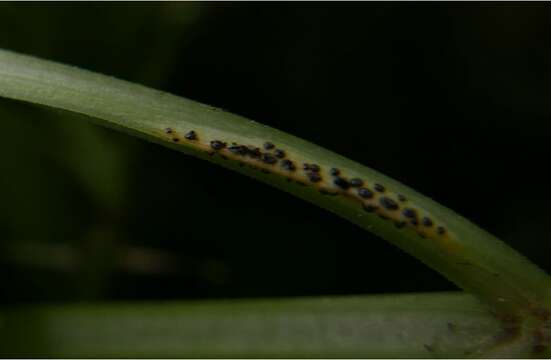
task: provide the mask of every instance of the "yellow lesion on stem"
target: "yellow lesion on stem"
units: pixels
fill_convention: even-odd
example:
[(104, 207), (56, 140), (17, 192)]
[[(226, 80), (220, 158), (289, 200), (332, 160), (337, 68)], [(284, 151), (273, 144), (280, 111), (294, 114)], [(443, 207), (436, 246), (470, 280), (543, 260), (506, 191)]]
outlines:
[[(412, 230), (421, 237), (438, 241), (449, 251), (457, 251), (459, 243), (453, 240), (453, 235), (447, 227), (427, 211), (420, 208), (400, 194), (393, 192), (384, 185), (372, 182), (368, 179), (361, 179), (361, 185), (352, 185), (346, 176), (339, 170), (337, 174), (332, 173), (331, 168), (317, 165), (313, 162), (299, 161), (294, 160), (288, 149), (281, 149), (271, 143), (251, 145), (234, 142), (225, 142), (219, 139), (208, 139), (191, 129), (183, 135), (172, 128), (166, 128), (161, 132), (156, 133), (172, 143), (190, 147), (206, 153), (211, 156), (218, 155), (227, 160), (233, 160), (242, 165), (248, 165), (265, 173), (275, 174), (302, 185), (309, 185), (324, 195), (340, 195), (357, 202), (366, 211), (394, 223), (397, 228), (406, 228)], [(363, 188), (364, 196), (359, 195)]]

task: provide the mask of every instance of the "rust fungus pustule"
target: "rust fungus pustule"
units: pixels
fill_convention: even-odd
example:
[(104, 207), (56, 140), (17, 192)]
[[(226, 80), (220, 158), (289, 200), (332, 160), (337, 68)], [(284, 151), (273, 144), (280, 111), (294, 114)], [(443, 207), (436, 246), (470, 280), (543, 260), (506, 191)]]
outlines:
[(211, 148), (215, 150), (220, 150), (225, 148), (227, 144), (219, 140), (212, 140), (210, 143)]
[(385, 191), (385, 187), (383, 185), (376, 183), (374, 185), (374, 189), (378, 192), (384, 193)]
[(340, 170), (337, 168), (331, 168), (330, 170), (330, 174), (333, 176), (337, 176), (340, 175)]
[(412, 219), (416, 218), (417, 215), (415, 210), (410, 208), (404, 208), (402, 212), (403, 215), (408, 218)]
[(247, 155), (255, 159), (260, 159), (262, 155), (262, 153), (258, 147), (248, 147), (247, 150)]
[(248, 151), (246, 147), (242, 145), (232, 144), (232, 145), (228, 147), (228, 151), (229, 151), (234, 154), (242, 156), (247, 154), (247, 150)]
[(379, 200), (379, 202), (385, 209), (390, 210), (397, 210), (399, 207), (397, 203), (392, 199), (385, 196), (382, 196)]
[(320, 169), (319, 165), (315, 164), (311, 164), (305, 163), (303, 164), (303, 168), (305, 171), (318, 172), (320, 171)]
[(195, 131), (191, 130), (184, 135), (185, 139), (190, 140), (190, 141), (197, 140), (197, 133)]
[(265, 142), (263, 146), (265, 150), (270, 150), (274, 148), (276, 146), (273, 143), (269, 142)]
[(363, 187), (358, 189), (358, 195), (363, 198), (365, 199), (369, 199), (373, 198), (374, 194), (370, 189)]
[(296, 169), (295, 165), (294, 164), (291, 160), (285, 159), (281, 161), (281, 167), (286, 170), (289, 171), (295, 171)]
[(173, 129), (169, 127), (165, 128), (165, 133), (167, 134), (171, 134), (173, 133)]
[(361, 187), (363, 184), (364, 183), (362, 179), (358, 178), (354, 178), (349, 180), (349, 183), (351, 187)]
[(262, 154), (261, 160), (265, 163), (271, 165), (272, 165), (278, 162), (277, 158), (272, 155), (268, 154), (264, 153), (266, 154)]
[(428, 217), (424, 217), (422, 220), (422, 224), (427, 227), (431, 227), (433, 225), (433, 221), (429, 218)]
[(335, 177), (334, 181), (333, 182), (336, 186), (344, 190), (346, 190), (350, 188), (350, 186), (349, 182), (345, 179), (341, 177)]
[(310, 181), (311, 182), (316, 183), (322, 180), (321, 176), (316, 172), (309, 172), (308, 171), (307, 176)]
[(276, 149), (274, 152), (274, 155), (278, 158), (282, 159), (285, 158), (286, 154), (285, 151), (284, 151), (280, 149)]

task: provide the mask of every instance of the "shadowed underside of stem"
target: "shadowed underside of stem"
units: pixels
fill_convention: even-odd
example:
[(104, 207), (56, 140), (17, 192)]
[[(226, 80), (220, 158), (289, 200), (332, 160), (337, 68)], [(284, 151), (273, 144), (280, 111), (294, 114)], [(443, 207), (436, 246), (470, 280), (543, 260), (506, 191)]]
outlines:
[[(549, 317), (548, 307), (551, 302), (551, 281), (545, 273), (499, 240), (462, 217), (402, 184), (373, 170), (306, 141), (225, 111), (135, 84), (79, 69), (6, 51), (0, 51), (0, 96), (20, 100), (86, 115), (99, 124), (115, 128), (223, 166), (265, 182), (329, 210), (388, 240), (421, 260), (444, 275), (459, 286), (478, 295), (506, 319), (517, 319), (527, 314), (541, 320)], [(225, 186), (222, 178), (219, 185)]]

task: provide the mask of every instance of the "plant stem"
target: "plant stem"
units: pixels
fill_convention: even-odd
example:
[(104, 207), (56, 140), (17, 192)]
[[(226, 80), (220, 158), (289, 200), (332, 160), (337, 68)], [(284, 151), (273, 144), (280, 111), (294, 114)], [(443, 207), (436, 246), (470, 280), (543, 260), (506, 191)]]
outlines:
[(0, 355), (66, 357), (328, 357), (406, 357), (410, 358), (443, 357), (465, 357), (484, 349), (490, 351), (497, 345), (495, 340), (505, 337), (499, 322), (472, 296), (458, 293), (426, 294), (273, 300), (232, 300), (191, 303), (150, 303), (43, 306), (14, 308), (0, 314), (3, 325), (0, 333), (3, 343)]
[[(402, 184), (371, 169), (303, 140), (236, 115), (202, 104), (128, 82), (79, 69), (7, 51), (0, 51), (0, 95), (6, 97), (87, 115), (97, 123), (124, 131), (229, 168), (280, 188), (335, 213), (397, 245), (444, 275), (459, 286), (478, 295), (500, 313), (511, 317), (546, 313), (551, 303), (551, 281), (548, 275), (498, 239), (462, 217)], [(273, 150), (263, 150), (265, 142), (273, 143), (278, 149), (282, 149), (294, 168), (275, 156)], [(360, 178), (368, 192), (360, 193), (357, 187), (350, 186), (353, 178)], [(316, 164), (320, 170), (304, 169), (302, 164)], [(333, 168), (339, 169), (340, 175), (331, 174)], [(219, 140), (214, 150), (210, 143)], [(346, 131), (338, 135), (346, 139)], [(194, 130), (195, 136), (185, 136)]]

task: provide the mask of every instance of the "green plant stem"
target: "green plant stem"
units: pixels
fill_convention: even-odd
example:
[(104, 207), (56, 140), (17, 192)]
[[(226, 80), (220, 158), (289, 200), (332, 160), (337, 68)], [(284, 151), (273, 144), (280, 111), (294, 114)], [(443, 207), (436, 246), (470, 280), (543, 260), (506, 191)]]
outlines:
[[(0, 96), (48, 106), (87, 115), (97, 123), (121, 130), (221, 165), (268, 183), (331, 211), (399, 246), (441, 273), (461, 287), (476, 294), (502, 314), (520, 317), (525, 315), (546, 313), (551, 303), (551, 280), (545, 273), (498, 239), (457, 214), (401, 184), (373, 170), (320, 147), (277, 130), (209, 106), (124, 81), (79, 69), (7, 51), (0, 51)], [(288, 182), (283, 170), (279, 169), (270, 175), (257, 170), (265, 164), (247, 160), (249, 166), (239, 167), (239, 161), (226, 160), (220, 156), (208, 156), (208, 142), (214, 139), (261, 147), (268, 140), (284, 150), (299, 167), (304, 163), (317, 163), (322, 169), (323, 185), (333, 191), (336, 187), (330, 182), (329, 169), (335, 167), (347, 176), (365, 179), (371, 184), (383, 183), (390, 195), (402, 194), (419, 213), (428, 214), (434, 222), (443, 225), (446, 231), (445, 235), (436, 234), (434, 225), (424, 238), (418, 235), (419, 227), (409, 226), (404, 229), (397, 229), (393, 223), (363, 209), (354, 191), (341, 192), (341, 196), (328, 196), (319, 193), (320, 187), (297, 185), (297, 181), (308, 182), (307, 174), (300, 169), (294, 173), (293, 182)], [(182, 136), (192, 129), (199, 134), (199, 141), (186, 141)], [(166, 135), (167, 128), (179, 136), (179, 143), (173, 143), (173, 135)], [(382, 209), (383, 213), (389, 217), (400, 218), (400, 214)], [(346, 139), (346, 131), (338, 135)]]
[(191, 303), (132, 303), (20, 307), (0, 313), (2, 345), (0, 351), (1, 356), (104, 357), (359, 357), (463, 357), (475, 355), (482, 350), (495, 351), (509, 340), (496, 319), (473, 296), (457, 293), (327, 298), (306, 298), (279, 300), (232, 300)]

